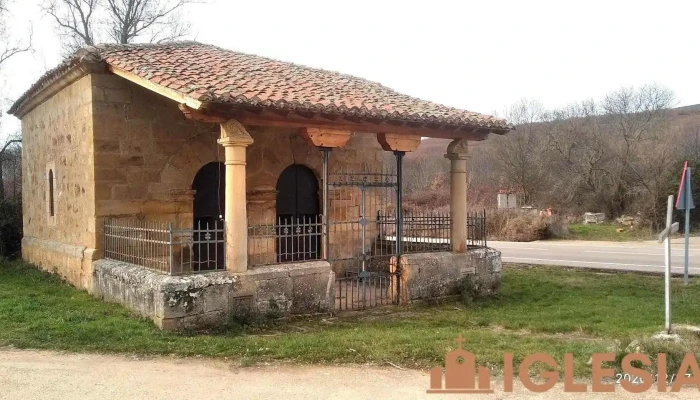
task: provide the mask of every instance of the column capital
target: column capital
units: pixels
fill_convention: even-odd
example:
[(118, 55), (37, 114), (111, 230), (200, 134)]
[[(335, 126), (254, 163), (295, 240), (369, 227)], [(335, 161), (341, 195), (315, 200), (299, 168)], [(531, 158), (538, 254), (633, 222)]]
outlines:
[(377, 133), (377, 140), (384, 151), (393, 151), (414, 152), (421, 143), (421, 136), (404, 134), (388, 133)]
[(452, 160), (465, 160), (469, 158), (468, 149), (468, 141), (465, 139), (454, 139), (448, 146), (446, 151), (445, 158)]
[(218, 143), (225, 147), (247, 147), (253, 143), (253, 139), (242, 124), (235, 120), (231, 119), (221, 124), (221, 137), (218, 141)]
[(302, 128), (300, 131), (301, 137), (309, 144), (317, 147), (332, 148), (336, 148), (345, 146), (353, 134), (351, 131), (343, 130), (324, 129), (312, 128)]

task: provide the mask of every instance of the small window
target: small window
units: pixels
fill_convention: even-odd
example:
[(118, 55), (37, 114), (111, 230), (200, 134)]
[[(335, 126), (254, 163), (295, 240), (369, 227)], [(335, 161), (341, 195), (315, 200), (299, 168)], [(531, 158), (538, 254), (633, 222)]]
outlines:
[(52, 218), (55, 214), (54, 201), (54, 177), (53, 170), (50, 169), (48, 174), (49, 196), (49, 214)]

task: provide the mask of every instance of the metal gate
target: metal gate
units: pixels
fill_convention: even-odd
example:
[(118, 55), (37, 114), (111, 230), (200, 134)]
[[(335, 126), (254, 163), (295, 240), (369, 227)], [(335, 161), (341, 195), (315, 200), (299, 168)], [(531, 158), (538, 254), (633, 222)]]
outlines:
[[(328, 242), (329, 260), (337, 274), (336, 285), (336, 310), (352, 310), (388, 304), (395, 304), (399, 303), (400, 283), (400, 240), (400, 224), (388, 226), (387, 220), (378, 216), (402, 211), (395, 206), (400, 203), (400, 165), (401, 153), (397, 161), (397, 169), (387, 169), (379, 171), (350, 172), (344, 171), (329, 174), (328, 179), (329, 200)], [(398, 241), (389, 244), (384, 240), (380, 240), (380, 234), (392, 230)]]

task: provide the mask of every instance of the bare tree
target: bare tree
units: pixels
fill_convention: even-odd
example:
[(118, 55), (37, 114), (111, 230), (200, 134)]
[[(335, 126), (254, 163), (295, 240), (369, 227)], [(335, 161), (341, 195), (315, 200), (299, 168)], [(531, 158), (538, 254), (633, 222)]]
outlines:
[(69, 54), (81, 47), (95, 44), (94, 28), (95, 24), (95, 15), (101, 0), (50, 0), (42, 6), (44, 11), (53, 18), (59, 28), (59, 32), (63, 39), (64, 52)]
[(195, 2), (191, 0), (177, 0), (173, 1), (163, 0), (106, 0), (109, 17), (108, 33), (111, 39), (118, 43), (129, 43), (141, 35), (149, 36), (149, 42), (159, 42), (176, 40), (184, 37), (189, 34), (190, 25), (184, 22), (180, 13), (184, 6)]
[(8, 13), (8, 5), (12, 0), (0, 0), (0, 69), (3, 63), (12, 57), (20, 53), (31, 51), (33, 33), (30, 27), (27, 39), (24, 41), (17, 41), (13, 40), (8, 32), (5, 19)]
[(15, 139), (8, 139), (0, 150), (0, 200), (5, 200), (5, 188), (4, 169), (5, 165), (4, 164), (5, 158), (7, 153), (11, 153), (7, 150), (11, 150), (10, 146), (16, 143), (21, 143), (21, 139), (13, 138)]
[(508, 185), (520, 192), (523, 203), (529, 205), (537, 201), (542, 188), (546, 187), (546, 171), (540, 167), (539, 160), (542, 156), (545, 149), (537, 131), (537, 126), (544, 114), (544, 108), (541, 103), (531, 99), (522, 99), (505, 110), (505, 118), (517, 126), (517, 131), (502, 138), (494, 138), (494, 157), (500, 165), (503, 179)]
[(672, 138), (674, 133), (670, 131), (670, 108), (674, 101), (674, 95), (672, 91), (660, 85), (645, 85), (638, 89), (625, 88), (609, 93), (601, 103), (610, 127), (611, 139), (611, 152), (614, 156), (614, 161), (610, 163), (611, 192), (616, 195), (610, 211), (617, 213), (625, 209), (638, 197), (640, 192), (647, 194), (644, 208), (637, 207), (639, 211), (655, 217), (665, 187), (664, 182), (668, 177), (665, 172), (674, 163), (670, 159), (674, 152), (673, 145), (678, 142)]
[[(5, 23), (8, 12), (8, 6), (11, 0), (0, 0), (0, 44), (0, 69), (7, 60), (20, 53), (26, 52), (31, 50), (32, 40), (32, 33), (31, 28), (25, 43), (13, 41), (9, 34)], [(21, 139), (15, 138), (10, 138), (4, 143), (0, 149), (0, 200), (5, 199), (5, 192), (3, 172), (5, 167), (3, 162), (8, 154), (11, 153), (11, 145), (21, 142)]]
[(686, 156), (693, 143), (692, 131), (673, 125), (671, 108), (674, 101), (673, 93), (665, 87), (657, 85), (647, 85), (637, 88), (623, 88), (609, 93), (599, 102), (591, 100), (576, 103), (560, 109), (545, 111), (537, 102), (522, 100), (506, 110), (506, 117), (517, 126), (517, 130), (504, 137), (490, 138), (484, 151), (495, 161), (496, 175), (490, 180), (504, 179), (509, 189), (518, 189), (524, 197), (523, 201), (542, 206), (553, 206), (575, 214), (585, 211), (602, 211), (612, 218), (624, 214), (638, 214), (653, 223), (660, 219), (664, 197), (673, 191), (670, 184), (680, 162)]
[(71, 52), (81, 47), (93, 45), (102, 40), (125, 44), (137, 41), (158, 42), (177, 40), (189, 35), (190, 26), (182, 15), (183, 8), (189, 4), (199, 3), (199, 0), (47, 0), (43, 7), (45, 12), (53, 18), (64, 41), (64, 47)]

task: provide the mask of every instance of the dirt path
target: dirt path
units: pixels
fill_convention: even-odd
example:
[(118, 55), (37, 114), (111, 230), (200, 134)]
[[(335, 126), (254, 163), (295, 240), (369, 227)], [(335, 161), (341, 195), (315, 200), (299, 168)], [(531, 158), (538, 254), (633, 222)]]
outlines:
[(273, 366), (237, 368), (226, 362), (213, 360), (156, 358), (143, 360), (119, 356), (86, 354), (67, 354), (44, 351), (24, 351), (4, 349), (0, 351), (0, 399), (82, 399), (169, 399), (207, 400), (230, 399), (428, 399), (452, 398), (487, 399), (543, 398), (560, 400), (585, 398), (596, 399), (685, 399), (698, 398), (698, 391), (688, 388), (679, 394), (661, 393), (649, 393), (644, 396), (629, 394), (620, 389), (614, 394), (565, 394), (559, 386), (546, 394), (534, 394), (517, 387), (515, 393), (500, 393), (498, 381), (493, 383), (496, 395), (429, 395), (424, 392), (429, 382), (427, 372), (360, 366)]

